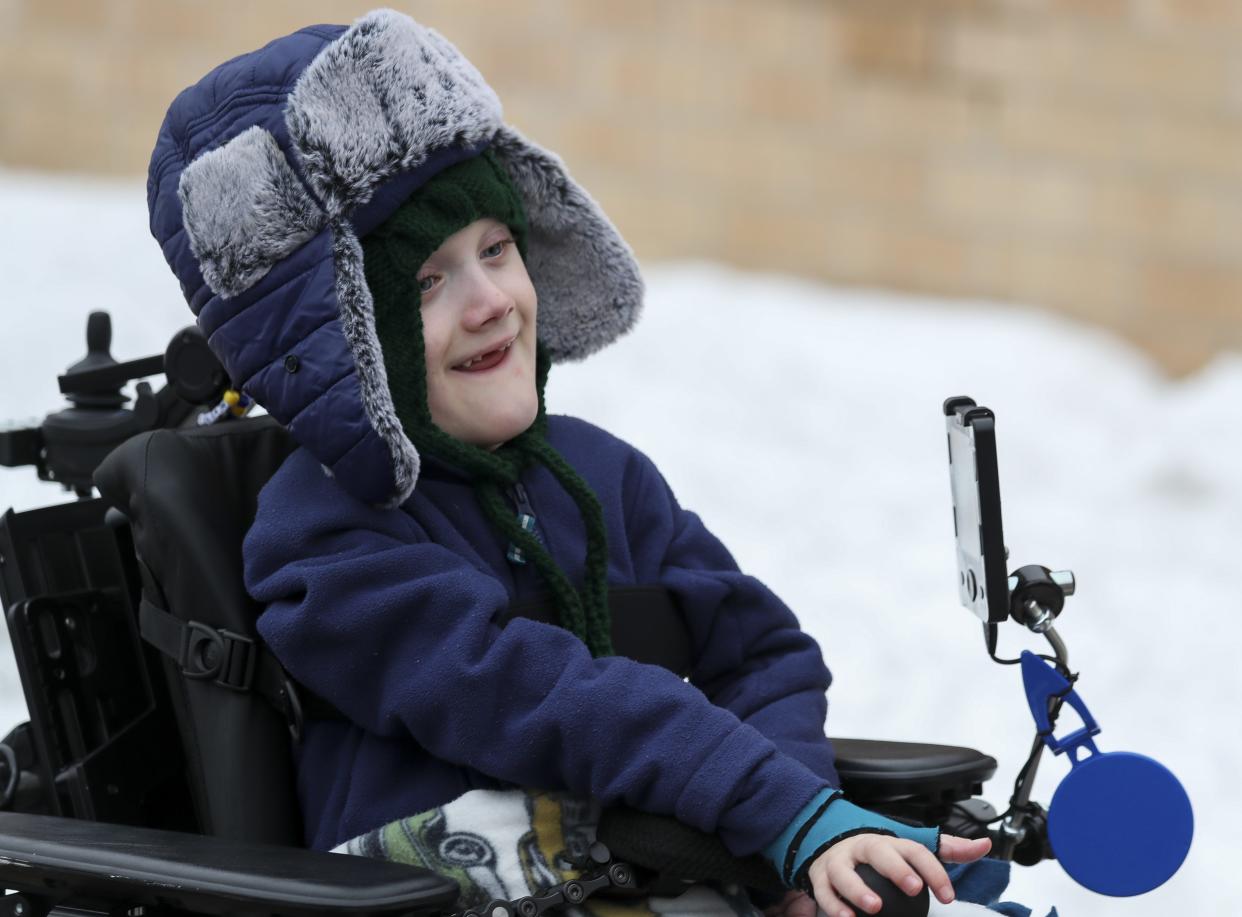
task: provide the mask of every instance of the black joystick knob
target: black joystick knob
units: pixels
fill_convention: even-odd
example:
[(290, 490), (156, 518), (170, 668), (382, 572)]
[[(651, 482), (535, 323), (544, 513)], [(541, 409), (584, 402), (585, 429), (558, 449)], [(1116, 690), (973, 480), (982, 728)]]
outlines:
[[(926, 917), (930, 906), (929, 892), (925, 881), (919, 892), (914, 895), (908, 895), (893, 883), (867, 864), (859, 864), (856, 868), (856, 872), (864, 882), (883, 902), (877, 917)], [(867, 913), (856, 908), (855, 913), (862, 917)]]
[[(71, 376), (116, 366), (117, 362), (110, 354), (112, 331), (109, 313), (102, 311), (94, 311), (88, 316), (86, 338), (88, 351), (86, 356), (68, 368), (65, 375)], [(85, 386), (75, 385), (72, 391), (67, 393), (68, 400), (77, 407), (107, 409), (118, 408), (129, 399), (121, 391), (122, 383), (102, 382)]]

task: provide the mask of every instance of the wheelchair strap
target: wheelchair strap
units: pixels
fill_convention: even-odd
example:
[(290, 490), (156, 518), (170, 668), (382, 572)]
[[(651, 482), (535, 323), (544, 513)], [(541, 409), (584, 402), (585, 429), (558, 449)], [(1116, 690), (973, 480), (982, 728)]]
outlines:
[[(173, 661), (186, 678), (208, 681), (224, 689), (242, 693), (256, 692), (285, 718), (295, 742), (301, 739), (304, 718), (342, 720), (347, 718), (330, 703), (294, 682), (267, 647), (256, 638), (198, 621), (185, 622), (152, 602), (144, 592), (139, 604), (139, 629), (143, 639)], [(662, 586), (615, 587), (608, 594), (612, 623), (612, 643), (618, 654), (644, 663), (658, 665), (686, 678), (692, 669), (693, 647), (689, 630), (671, 592)], [(502, 628), (519, 617), (554, 625), (558, 619), (550, 597), (542, 596), (510, 606), (496, 618)]]
[(184, 622), (151, 602), (144, 593), (139, 604), (139, 628), (142, 638), (176, 663), (182, 674), (189, 679), (208, 680), (223, 688), (242, 693), (253, 691), (261, 696), (278, 712), (284, 716), (295, 739), (300, 739), (303, 716), (297, 686), (269, 650), (256, 639), (222, 628), (196, 621)]
[[(671, 592), (663, 586), (610, 587), (607, 598), (611, 617), (611, 638), (616, 654), (641, 662), (661, 666), (684, 678), (689, 675), (693, 667), (693, 644), (683, 616)], [(548, 624), (556, 624), (558, 619), (550, 596), (540, 596), (512, 605), (498, 615), (497, 621), (503, 628), (517, 618), (525, 618)]]

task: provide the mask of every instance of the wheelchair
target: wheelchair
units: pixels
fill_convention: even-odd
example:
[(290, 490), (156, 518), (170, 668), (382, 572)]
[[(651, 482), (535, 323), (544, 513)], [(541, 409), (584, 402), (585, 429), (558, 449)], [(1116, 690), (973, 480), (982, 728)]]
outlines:
[[(262, 487), (295, 445), (271, 417), (230, 418), (205, 426), (195, 422), (205, 404), (217, 402), (228, 381), (195, 328), (179, 332), (163, 356), (118, 365), (108, 354), (107, 314), (94, 313), (88, 326), (89, 356), (60, 379), (74, 406), (34, 429), (0, 433), (0, 465), (26, 465), (78, 492), (78, 501), (5, 514), (0, 522), (0, 591), (30, 717), (0, 741), (0, 880), (2, 917), (183, 914), (324, 915), (446, 915), (454, 912), (458, 888), (449, 878), (416, 867), (305, 850), (294, 785), (294, 749), (307, 719), (328, 713), (292, 681), (258, 639), (254, 624), (261, 609), (244, 591), (240, 548)], [(775, 874), (758, 857), (736, 861), (718, 840), (663, 818), (606, 809), (581, 877), (533, 898), (493, 903), (472, 917), (534, 917), (601, 895), (674, 894), (696, 880), (729, 880), (776, 894)], [(842, 784), (854, 802), (885, 814), (967, 836), (985, 836), (997, 813), (977, 796), (997, 768), (994, 758), (965, 747), (833, 738)], [(614, 615), (614, 642), (625, 655), (675, 668), (689, 641), (670, 602), (633, 627)], [(141, 382), (133, 411), (121, 407), (125, 381), (162, 372), (170, 381), (158, 394)], [(868, 880), (886, 900), (883, 915), (907, 913), (917, 905), (873, 874)], [(1051, 854), (1036, 833), (1013, 858), (1030, 863)]]

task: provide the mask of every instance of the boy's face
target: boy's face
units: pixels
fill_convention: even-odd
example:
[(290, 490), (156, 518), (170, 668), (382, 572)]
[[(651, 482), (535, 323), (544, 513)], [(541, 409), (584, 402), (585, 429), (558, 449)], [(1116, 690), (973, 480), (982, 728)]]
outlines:
[(528, 429), (538, 413), (535, 367), (537, 296), (508, 227), (491, 218), (476, 221), (447, 238), (420, 268), (417, 277), (420, 291), (430, 414), (438, 427), (458, 439), (490, 450)]

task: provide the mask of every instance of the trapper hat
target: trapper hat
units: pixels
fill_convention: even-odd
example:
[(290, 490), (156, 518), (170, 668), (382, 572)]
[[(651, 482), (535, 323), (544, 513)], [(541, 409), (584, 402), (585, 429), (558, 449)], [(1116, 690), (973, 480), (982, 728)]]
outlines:
[(170, 107), (152, 156), (148, 185), (151, 227), (213, 350), (237, 384), (281, 422), (356, 498), (393, 506), (407, 499), (417, 482), (419, 455), (397, 418), (387, 380), (358, 239), (385, 221), (411, 193), (445, 168), (489, 150), (520, 197), (528, 222), (525, 262), (540, 303), (539, 344), (553, 360), (580, 360), (631, 328), (641, 306), (642, 282), (632, 252), (592, 199), (571, 179), (560, 161), (503, 123), (499, 101), (474, 67), (443, 36), (392, 10), (377, 10), (349, 26), (311, 26), (222, 65), (181, 93)]

